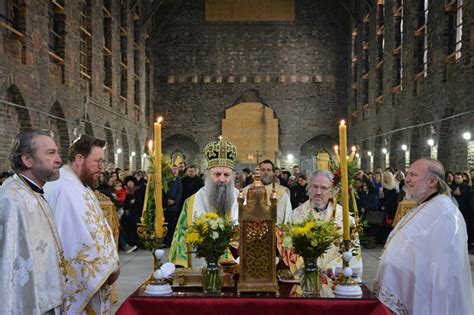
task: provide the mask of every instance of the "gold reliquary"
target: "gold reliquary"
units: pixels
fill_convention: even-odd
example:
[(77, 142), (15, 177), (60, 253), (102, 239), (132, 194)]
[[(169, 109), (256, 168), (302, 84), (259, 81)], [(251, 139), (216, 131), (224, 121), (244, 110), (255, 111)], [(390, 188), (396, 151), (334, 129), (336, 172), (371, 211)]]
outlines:
[(254, 182), (245, 193), (241, 191), (238, 198), (239, 210), (240, 269), (237, 290), (238, 294), (245, 292), (266, 292), (278, 294), (279, 290), (276, 275), (276, 241), (275, 231), (277, 199), (274, 189), (268, 203), (267, 193), (265, 187), (261, 181), (259, 169), (257, 168), (254, 178)]

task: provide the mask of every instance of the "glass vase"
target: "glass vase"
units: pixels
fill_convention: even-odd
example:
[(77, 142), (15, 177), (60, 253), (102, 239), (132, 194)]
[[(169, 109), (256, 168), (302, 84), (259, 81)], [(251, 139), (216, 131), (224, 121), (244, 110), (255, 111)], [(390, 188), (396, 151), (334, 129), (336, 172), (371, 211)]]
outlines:
[(321, 288), (322, 284), (322, 280), (320, 271), (317, 265), (317, 257), (304, 257), (304, 266), (303, 273), (300, 277), (300, 285), (303, 292), (303, 296), (310, 297), (314, 297), (319, 295)]
[(222, 286), (222, 268), (217, 264), (217, 260), (207, 260), (206, 258), (207, 266), (202, 268), (202, 287), (204, 293), (220, 293)]

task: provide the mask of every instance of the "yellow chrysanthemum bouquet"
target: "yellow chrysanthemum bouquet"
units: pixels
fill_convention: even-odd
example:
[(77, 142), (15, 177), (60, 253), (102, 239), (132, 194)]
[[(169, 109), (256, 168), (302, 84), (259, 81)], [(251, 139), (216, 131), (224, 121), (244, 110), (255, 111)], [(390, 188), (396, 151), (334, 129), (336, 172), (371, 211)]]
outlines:
[(188, 229), (186, 235), (186, 239), (193, 247), (197, 257), (204, 257), (208, 261), (213, 260), (217, 261), (217, 259), (225, 253), (229, 246), (231, 239), (235, 234), (234, 223), (229, 219), (223, 218), (214, 213), (206, 213), (195, 219), (193, 223)]
[(219, 293), (222, 285), (220, 270), (217, 264), (218, 259), (226, 252), (232, 239), (235, 234), (234, 223), (229, 219), (221, 217), (214, 213), (207, 213), (199, 216), (188, 229), (186, 235), (186, 241), (193, 246), (196, 256), (205, 258), (207, 263), (207, 267), (203, 268), (202, 282), (202, 286), (205, 293)]
[(332, 220), (325, 221), (311, 217), (300, 223), (295, 223), (283, 226), (283, 247), (294, 250), (299, 255), (303, 257), (304, 261), (304, 268), (303, 273), (300, 277), (300, 285), (305, 296), (313, 296), (318, 294), (321, 288), (321, 274), (317, 265), (317, 259), (327, 251), (330, 247), (339, 237), (336, 226)]
[(294, 248), (296, 253), (304, 257), (318, 257), (324, 254), (339, 236), (336, 230), (336, 227), (332, 220), (330, 221), (325, 221), (313, 218), (308, 218), (302, 223), (293, 223), (283, 227), (283, 246), (287, 248)]

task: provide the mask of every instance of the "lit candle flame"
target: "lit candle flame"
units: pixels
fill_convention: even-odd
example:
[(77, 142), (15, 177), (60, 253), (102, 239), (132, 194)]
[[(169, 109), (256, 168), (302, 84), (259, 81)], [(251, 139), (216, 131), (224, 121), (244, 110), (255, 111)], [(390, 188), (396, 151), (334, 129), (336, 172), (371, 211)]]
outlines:
[(345, 125), (345, 120), (341, 120), (340, 124), (341, 126)]
[(352, 152), (356, 152), (356, 146), (352, 146), (351, 149)]
[(159, 116), (157, 119), (157, 123), (161, 123), (163, 120), (162, 116)]

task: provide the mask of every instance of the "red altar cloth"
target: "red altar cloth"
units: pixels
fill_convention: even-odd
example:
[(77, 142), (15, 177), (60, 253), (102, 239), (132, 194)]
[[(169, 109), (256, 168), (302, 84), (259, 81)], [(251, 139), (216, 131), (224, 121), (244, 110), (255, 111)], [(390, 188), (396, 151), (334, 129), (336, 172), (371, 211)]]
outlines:
[(144, 315), (151, 314), (168, 315), (166, 314), (205, 315), (215, 314), (230, 315), (263, 315), (267, 314), (272, 315), (310, 314), (365, 315), (371, 314), (376, 315), (390, 315), (391, 313), (385, 306), (375, 299), (364, 300), (356, 299), (293, 298), (255, 297), (183, 297), (179, 296), (165, 297), (149, 297), (131, 296), (123, 303), (116, 314), (123, 315), (130, 315), (139, 314)]

